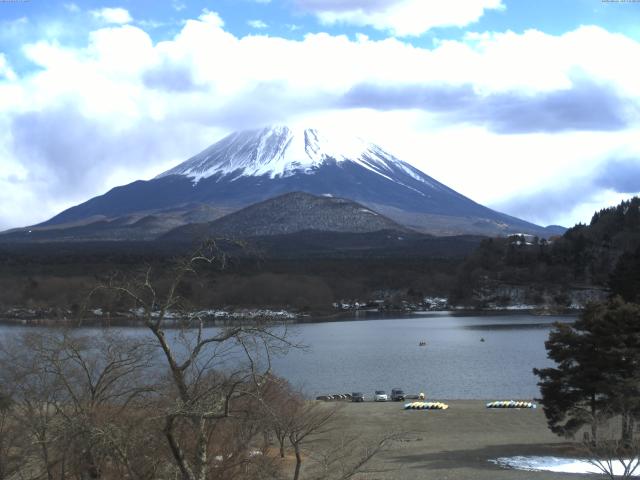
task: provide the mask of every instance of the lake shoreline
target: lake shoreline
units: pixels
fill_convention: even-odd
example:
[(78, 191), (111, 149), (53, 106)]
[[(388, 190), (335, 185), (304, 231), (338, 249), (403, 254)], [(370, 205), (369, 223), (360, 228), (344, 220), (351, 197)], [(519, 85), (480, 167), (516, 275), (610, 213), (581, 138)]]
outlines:
[[(474, 316), (531, 315), (540, 317), (551, 316), (578, 316), (582, 310), (578, 309), (551, 310), (545, 309), (486, 309), (456, 308), (444, 310), (389, 311), (367, 310), (352, 310), (327, 314), (301, 314), (287, 312), (287, 316), (273, 317), (268, 315), (248, 317), (237, 316), (214, 319), (208, 318), (204, 320), (204, 324), (209, 327), (221, 327), (233, 325), (253, 325), (257, 323), (292, 324), (290, 325), (303, 324), (340, 322), (351, 321), (365, 321), (381, 319), (402, 318), (426, 318), (430, 316), (446, 316), (457, 317)], [(54, 318), (47, 316), (22, 315), (18, 314), (13, 316), (0, 316), (0, 325), (9, 326), (58, 327), (78, 328), (89, 327), (140, 327), (145, 325), (141, 317), (123, 315), (107, 318), (100, 316), (85, 317), (80, 319), (63, 316)], [(169, 328), (180, 328), (180, 320), (173, 318), (165, 318), (165, 325)]]

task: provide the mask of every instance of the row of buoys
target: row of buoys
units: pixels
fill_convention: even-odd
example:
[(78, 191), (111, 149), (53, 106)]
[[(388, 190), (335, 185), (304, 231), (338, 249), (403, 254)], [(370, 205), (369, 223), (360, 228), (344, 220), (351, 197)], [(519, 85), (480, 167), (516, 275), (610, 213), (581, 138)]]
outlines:
[(404, 405), (404, 409), (427, 410), (445, 410), (449, 408), (447, 404), (440, 402), (412, 402)]
[(486, 404), (486, 408), (536, 408), (536, 404), (531, 402), (521, 401), (516, 401), (511, 400), (507, 401), (498, 401), (490, 402)]
[(327, 401), (340, 401), (351, 400), (353, 395), (349, 394), (334, 394), (332, 395), (324, 395), (318, 396), (317, 395), (316, 400)]

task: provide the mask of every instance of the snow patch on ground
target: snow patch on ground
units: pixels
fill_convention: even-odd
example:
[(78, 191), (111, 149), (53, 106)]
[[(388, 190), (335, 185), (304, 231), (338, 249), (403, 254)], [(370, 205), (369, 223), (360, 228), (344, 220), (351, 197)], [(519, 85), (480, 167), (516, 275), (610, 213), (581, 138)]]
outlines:
[[(489, 461), (505, 468), (530, 471), (549, 471), (559, 473), (590, 474), (603, 474), (603, 472), (596, 466), (583, 459), (553, 457), (549, 456), (517, 456), (513, 457), (502, 457)], [(614, 475), (622, 475), (624, 469), (622, 464), (617, 460), (613, 465)], [(640, 477), (640, 468), (634, 472), (633, 477)]]

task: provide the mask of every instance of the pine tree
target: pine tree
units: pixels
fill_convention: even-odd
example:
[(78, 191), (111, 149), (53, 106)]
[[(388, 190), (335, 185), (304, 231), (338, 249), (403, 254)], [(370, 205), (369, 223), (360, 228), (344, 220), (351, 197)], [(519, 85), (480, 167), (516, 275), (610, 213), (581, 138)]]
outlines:
[(572, 437), (581, 427), (590, 426), (593, 441), (597, 440), (597, 424), (605, 418), (618, 414), (622, 420), (622, 440), (631, 441), (634, 423), (640, 416), (640, 306), (626, 303), (618, 297), (607, 303), (589, 305), (581, 317), (572, 325), (556, 324), (545, 344), (549, 358), (556, 362), (556, 368), (534, 369), (534, 373), (540, 377), (541, 401), (550, 429), (557, 434)]
[(624, 253), (619, 259), (614, 270), (610, 276), (609, 282), (609, 286), (613, 294), (621, 296), (625, 300), (631, 302), (640, 303), (640, 247), (633, 253)]
[(590, 425), (592, 438), (597, 438), (597, 421), (601, 413), (604, 413), (607, 397), (606, 379), (598, 363), (596, 339), (581, 329), (577, 322), (575, 325), (559, 324), (550, 332), (549, 339), (545, 344), (549, 358), (556, 362), (557, 368), (534, 369), (534, 373), (540, 377), (541, 402), (550, 430), (559, 435), (571, 437), (583, 426)]
[(622, 422), (621, 439), (625, 444), (630, 444), (633, 439), (633, 433), (635, 422), (640, 416), (640, 305), (624, 302), (621, 298), (617, 297), (605, 305), (600, 305), (590, 311), (593, 333), (600, 337), (604, 348), (601, 355), (603, 367), (605, 370), (609, 387), (610, 407), (612, 411), (620, 416)]

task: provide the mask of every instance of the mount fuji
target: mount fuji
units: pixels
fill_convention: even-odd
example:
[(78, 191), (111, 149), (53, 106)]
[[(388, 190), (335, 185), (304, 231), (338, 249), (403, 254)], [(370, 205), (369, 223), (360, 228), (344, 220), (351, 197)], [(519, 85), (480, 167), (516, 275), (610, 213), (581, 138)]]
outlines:
[(304, 192), (318, 196), (342, 198), (357, 202), (403, 226), (420, 232), (438, 235), (472, 234), (493, 236), (522, 232), (546, 237), (563, 231), (553, 228), (545, 228), (482, 206), (432, 178), (408, 163), (397, 158), (375, 144), (359, 139), (308, 128), (277, 127), (234, 132), (186, 161), (148, 181), (138, 181), (111, 190), (105, 194), (64, 211), (47, 221), (29, 229), (46, 237), (48, 232), (68, 231), (69, 238), (84, 239), (87, 230), (93, 232), (91, 239), (154, 239), (182, 225), (209, 222), (255, 203), (292, 192)]

